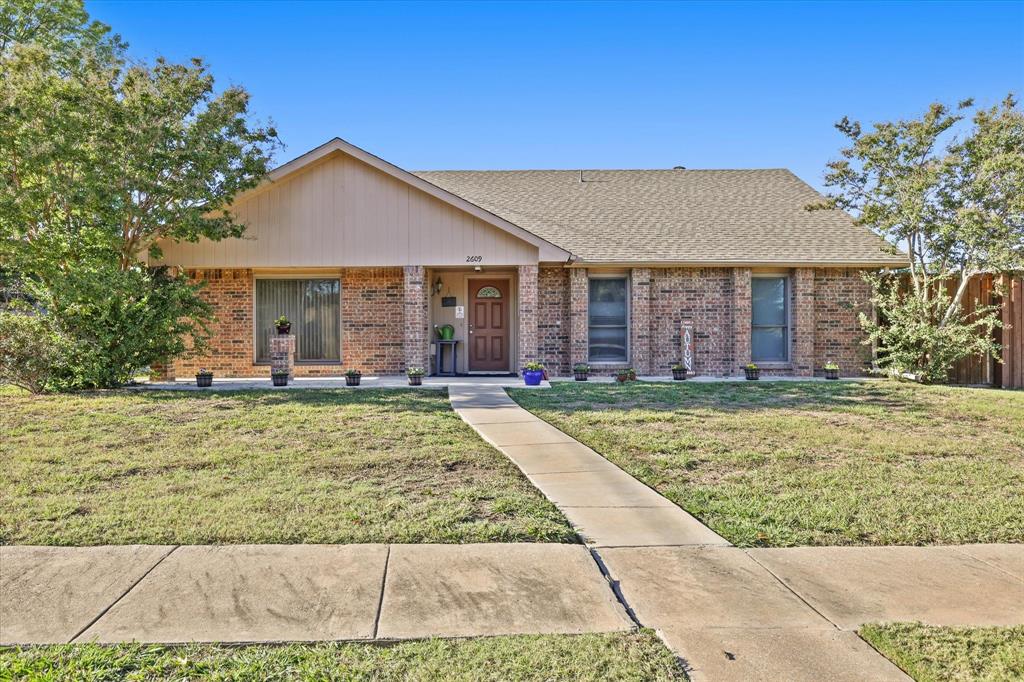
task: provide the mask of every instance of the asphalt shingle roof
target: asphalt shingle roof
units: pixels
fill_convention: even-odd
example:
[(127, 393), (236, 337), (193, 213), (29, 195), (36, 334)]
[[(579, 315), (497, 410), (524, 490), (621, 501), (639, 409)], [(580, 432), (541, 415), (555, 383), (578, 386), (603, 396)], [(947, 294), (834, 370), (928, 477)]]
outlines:
[(750, 170), (583, 170), (581, 183), (579, 171), (548, 170), (504, 171), (422, 171), (414, 174), (590, 262), (764, 263), (771, 264), (903, 265), (906, 258), (894, 254), (881, 239), (840, 211), (805, 211), (805, 205), (821, 200), (821, 195), (786, 169)]

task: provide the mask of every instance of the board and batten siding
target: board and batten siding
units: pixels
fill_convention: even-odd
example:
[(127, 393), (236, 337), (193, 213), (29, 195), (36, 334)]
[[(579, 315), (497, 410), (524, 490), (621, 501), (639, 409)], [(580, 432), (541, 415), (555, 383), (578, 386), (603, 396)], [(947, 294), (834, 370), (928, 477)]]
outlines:
[(191, 268), (262, 268), (427, 265), (431, 266), (502, 265), (537, 264), (539, 256), (537, 247), (343, 153), (336, 153), (297, 173), (242, 197), (232, 209), (247, 229), (242, 238), (192, 243), (164, 243), (161, 263)]

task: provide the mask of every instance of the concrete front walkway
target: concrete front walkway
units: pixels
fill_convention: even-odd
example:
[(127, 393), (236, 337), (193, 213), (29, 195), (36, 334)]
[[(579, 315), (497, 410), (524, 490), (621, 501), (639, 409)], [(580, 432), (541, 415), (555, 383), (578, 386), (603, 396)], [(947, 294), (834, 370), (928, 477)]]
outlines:
[(676, 505), (625, 472), (594, 451), (518, 406), (500, 386), (454, 384), (448, 387), (452, 408), (486, 440), (508, 456), (543, 493), (554, 502), (576, 528), (587, 544), (593, 547), (729, 545), (726, 541)]
[(203, 642), (254, 642), (393, 639), (536, 633), (618, 632), (635, 627), (589, 553), (580, 545), (524, 544), (453, 545), (281, 545), (48, 547), (0, 546), (0, 644), (137, 641), (158, 643)]
[(693, 680), (773, 680), (810, 681), (909, 680), (904, 673), (857, 636), (855, 629), (866, 621), (917, 620), (932, 624), (1001, 625), (1024, 623), (1024, 546), (810, 548), (747, 550), (735, 548), (687, 513), (582, 444), (519, 407), (500, 387), (450, 387), (452, 407), (487, 440), (509, 457), (570, 519), (608, 575), (625, 605), (642, 625), (654, 628), (686, 662)]

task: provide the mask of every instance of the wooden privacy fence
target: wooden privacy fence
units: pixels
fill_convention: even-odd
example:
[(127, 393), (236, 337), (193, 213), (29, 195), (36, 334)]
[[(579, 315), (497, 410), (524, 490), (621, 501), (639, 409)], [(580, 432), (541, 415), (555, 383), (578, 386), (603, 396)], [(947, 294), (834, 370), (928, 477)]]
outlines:
[[(989, 384), (1005, 388), (1024, 388), (1024, 276), (986, 275), (975, 276), (969, 283), (961, 302), (968, 314), (979, 306), (1000, 305), (1003, 328), (994, 330), (994, 338), (1002, 347), (1002, 363), (997, 363), (990, 357), (971, 357), (958, 362), (951, 373), (950, 382), (962, 384)], [(999, 280), (1004, 294), (1001, 298), (997, 293), (997, 280)]]

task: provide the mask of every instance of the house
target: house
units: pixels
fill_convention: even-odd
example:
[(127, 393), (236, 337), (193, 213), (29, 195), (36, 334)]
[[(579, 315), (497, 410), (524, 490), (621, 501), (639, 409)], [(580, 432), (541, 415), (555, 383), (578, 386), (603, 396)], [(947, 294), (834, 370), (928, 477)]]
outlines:
[(184, 377), (202, 366), (228, 376), (266, 375), (274, 318), (288, 316), (297, 339), (296, 375), (337, 375), (354, 366), (366, 373), (397, 374), (412, 366), (436, 369), (436, 328), (451, 324), (455, 331), (458, 372), (516, 373), (528, 361), (539, 360), (555, 375), (569, 374), (574, 363), (589, 362), (596, 374), (631, 365), (639, 374), (665, 375), (682, 356), (684, 326), (689, 332), (695, 374), (732, 376), (753, 360), (767, 372), (809, 376), (834, 360), (845, 375), (859, 374), (870, 357), (857, 319), (870, 293), (861, 271), (904, 266), (906, 259), (840, 211), (806, 211), (821, 196), (787, 170), (405, 171), (341, 139), (335, 139), (273, 170), (266, 182), (238, 197), (232, 209), (248, 228), (240, 239), (163, 244), (163, 263), (185, 268), (193, 278), (209, 282), (204, 292), (217, 315), (209, 358), (177, 360), (163, 372)]

